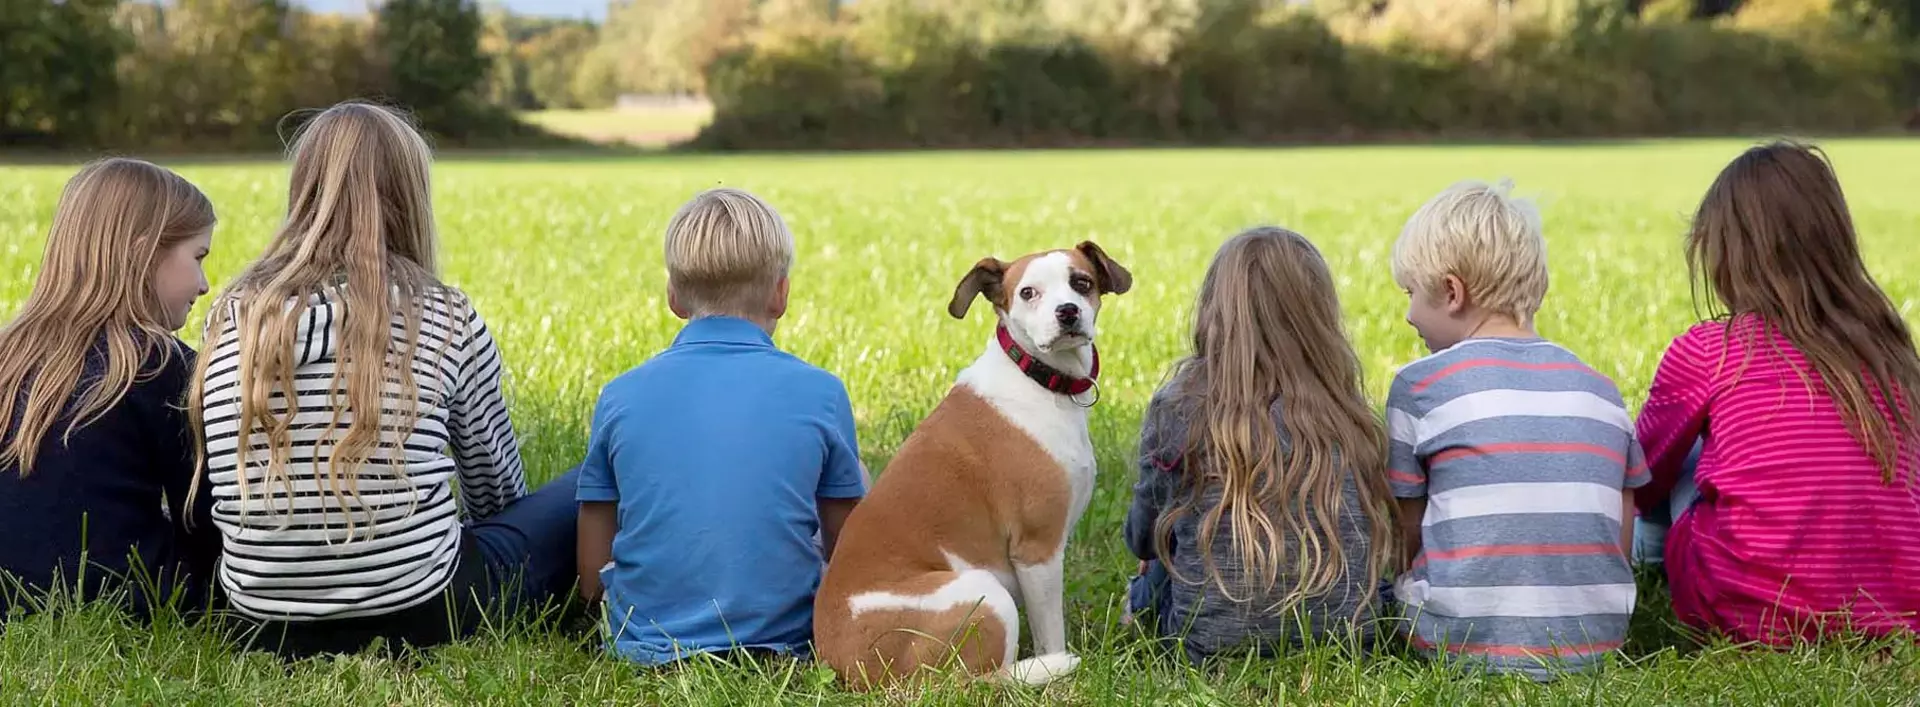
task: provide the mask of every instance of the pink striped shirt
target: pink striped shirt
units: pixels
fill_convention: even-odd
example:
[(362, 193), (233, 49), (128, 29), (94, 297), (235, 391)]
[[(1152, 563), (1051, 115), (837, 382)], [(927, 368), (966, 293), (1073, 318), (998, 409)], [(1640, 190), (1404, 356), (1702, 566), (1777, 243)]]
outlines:
[(1733, 639), (1781, 645), (1847, 629), (1872, 636), (1905, 629), (1920, 631), (1920, 491), (1915, 488), (1911, 454), (1890, 486), (1882, 483), (1878, 466), (1849, 433), (1814, 369), (1789, 341), (1751, 316), (1699, 324), (1674, 341), (1660, 364), (1636, 426), (1654, 480), (1635, 494), (1643, 515), (1670, 492), (1698, 435), (1707, 439), (1695, 473), (1701, 497), (1667, 537), (1666, 559), (1676, 614), (1690, 626), (1723, 632)]

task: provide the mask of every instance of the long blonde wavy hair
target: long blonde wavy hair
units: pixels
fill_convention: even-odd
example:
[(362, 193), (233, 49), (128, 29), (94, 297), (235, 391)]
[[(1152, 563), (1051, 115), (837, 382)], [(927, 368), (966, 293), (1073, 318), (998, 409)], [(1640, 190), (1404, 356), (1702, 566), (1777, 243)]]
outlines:
[[(416, 404), (382, 405), (386, 384), (397, 385), (401, 402), (419, 399), (412, 363), (425, 298), (450, 299), (437, 276), (435, 223), (430, 200), (430, 146), (404, 115), (381, 106), (355, 101), (337, 104), (304, 123), (292, 144), (288, 215), (264, 253), (219, 295), (207, 320), (208, 347), (231, 326), (239, 337), (237, 485), (242, 506), (259, 485), (280, 487), (291, 512), (294, 488), (288, 468), (294, 405), (276, 413), (272, 400), (294, 395), (295, 333), (313, 294), (332, 289), (343, 293), (335, 302), (343, 306), (332, 389), (339, 390), (344, 379), (344, 399), (336, 398), (323, 438), (332, 441), (330, 457), (314, 471), (348, 520), (350, 542), (358, 529), (351, 510), (360, 504), (359, 483), (373, 451), (385, 442), (393, 447), (418, 423)], [(190, 395), (192, 417), (204, 456), (205, 388), (209, 357), (202, 356)], [(259, 436), (265, 436), (266, 465), (257, 480), (252, 473)], [(405, 470), (378, 464), (400, 481)], [(404, 322), (404, 336), (394, 336), (395, 316)]]
[[(19, 314), (0, 331), (0, 464), (14, 467), (22, 478), (32, 473), (40, 444), (66, 414), (63, 440), (116, 406), (135, 382), (158, 374), (174, 355), (174, 338), (151, 284), (152, 265), (170, 248), (210, 231), (217, 221), (210, 202), (199, 189), (172, 171), (138, 159), (111, 158), (88, 163), (68, 182), (62, 193), (47, 237), (41, 270)], [(103, 365), (97, 378), (84, 375), (95, 346), (103, 346)]]
[[(1386, 478), (1387, 432), (1365, 397), (1361, 365), (1344, 332), (1332, 275), (1318, 250), (1298, 233), (1271, 227), (1244, 231), (1222, 246), (1208, 269), (1197, 300), (1191, 355), (1175, 366), (1173, 403), (1190, 423), (1181, 450), (1183, 492), (1156, 525), (1156, 545), (1166, 558), (1171, 530), (1182, 517), (1198, 512), (1205, 490), (1219, 489), (1220, 502), (1202, 512), (1197, 539), (1209, 578), (1233, 601), (1250, 601), (1245, 590), (1272, 593), (1284, 568), (1296, 577), (1270, 609), (1282, 611), (1335, 589), (1348, 572), (1340, 519), (1357, 511), (1368, 520), (1368, 588), (1376, 585), (1396, 554), (1391, 495)], [(1223, 523), (1246, 575), (1231, 583), (1210, 551)], [(1357, 486), (1360, 509), (1349, 508), (1343, 490), (1350, 475)], [(1272, 409), (1279, 400), (1287, 444), (1274, 424)], [(1369, 603), (1360, 601), (1355, 618)]]

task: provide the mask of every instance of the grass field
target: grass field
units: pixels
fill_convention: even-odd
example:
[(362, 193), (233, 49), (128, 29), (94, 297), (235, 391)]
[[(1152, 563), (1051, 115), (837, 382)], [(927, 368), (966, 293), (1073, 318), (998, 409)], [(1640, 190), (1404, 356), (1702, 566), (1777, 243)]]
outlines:
[[(956, 281), (976, 259), (1095, 240), (1135, 273), (1135, 291), (1109, 301), (1102, 314), (1103, 399), (1092, 415), (1102, 475), (1094, 501), (1069, 547), (1069, 641), (1087, 659), (1078, 674), (1043, 691), (972, 686), (862, 699), (834, 691), (822, 670), (784, 660), (739, 666), (703, 659), (678, 669), (648, 673), (596, 655), (590, 638), (514, 624), (474, 641), (401, 658), (367, 655), (283, 666), (262, 655), (238, 656), (205, 631), (165, 619), (153, 630), (133, 628), (97, 607), (13, 623), (0, 638), (0, 694), (9, 702), (181, 704), (1021, 704), (1911, 704), (1920, 699), (1920, 651), (1911, 645), (1839, 645), (1777, 653), (1683, 639), (1655, 585), (1648, 584), (1630, 643), (1614, 666), (1547, 684), (1455, 674), (1443, 666), (1392, 653), (1354, 661), (1328, 648), (1195, 673), (1156, 654), (1115, 622), (1131, 560), (1119, 540), (1141, 407), (1182, 347), (1190, 301), (1213, 248), (1239, 228), (1269, 222), (1300, 230), (1322, 247), (1338, 276), (1349, 329), (1378, 396), (1394, 367), (1424, 353), (1402, 320), (1404, 303), (1384, 264), (1398, 226), (1420, 202), (1455, 179), (1511, 177), (1544, 205), (1553, 284), (1539, 327), (1616, 380), (1636, 410), (1665, 344), (1695, 319), (1679, 248), (1686, 217), (1718, 169), (1747, 143), (1715, 141), (1545, 147), (1394, 147), (1284, 150), (883, 154), (852, 156), (654, 157), (628, 161), (441, 161), (434, 176), (446, 278), (472, 293), (508, 357), (514, 417), (534, 474), (547, 479), (577, 461), (598, 386), (666, 346), (678, 326), (664, 305), (660, 232), (675, 206), (699, 189), (722, 184), (751, 188), (781, 208), (798, 235), (793, 307), (777, 335), (781, 346), (842, 376), (855, 399), (865, 460), (876, 472), (986, 339), (988, 319), (951, 320), (943, 309)], [(1840, 141), (1827, 144), (1844, 179), (1873, 270), (1910, 318), (1919, 293), (1920, 141)], [(284, 209), (284, 166), (265, 163), (179, 165), (210, 193), (222, 217), (209, 267), (216, 288), (258, 251)], [(52, 208), (71, 167), (9, 167), (0, 174), (0, 312), (10, 313), (28, 291)]]
[(680, 142), (692, 137), (712, 119), (711, 106), (701, 106), (630, 109), (552, 110), (523, 113), (522, 118), (556, 133), (599, 143), (624, 144), (639, 147), (659, 147)]

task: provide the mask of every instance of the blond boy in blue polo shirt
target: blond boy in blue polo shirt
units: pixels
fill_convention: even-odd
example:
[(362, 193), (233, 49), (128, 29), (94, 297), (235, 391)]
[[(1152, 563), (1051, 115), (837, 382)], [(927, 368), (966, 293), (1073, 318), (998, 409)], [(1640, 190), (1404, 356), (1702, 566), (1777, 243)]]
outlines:
[(580, 592), (589, 600), (603, 599), (609, 647), (617, 656), (654, 666), (700, 653), (744, 649), (805, 656), (812, 636), (812, 604), (824, 563), (848, 514), (866, 489), (849, 397), (840, 379), (774, 347), (772, 334), (787, 305), (788, 278), (794, 251), (792, 235), (774, 208), (742, 190), (716, 189), (701, 193), (677, 211), (667, 228), (665, 247), (670, 309), (687, 322), (670, 347), (602, 388), (578, 485)]

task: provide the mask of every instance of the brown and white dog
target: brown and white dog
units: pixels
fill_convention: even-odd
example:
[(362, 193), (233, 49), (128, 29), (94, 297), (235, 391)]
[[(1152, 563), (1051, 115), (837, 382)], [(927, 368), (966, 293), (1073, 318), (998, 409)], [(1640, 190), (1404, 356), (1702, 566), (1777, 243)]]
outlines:
[[(1100, 362), (1094, 344), (1102, 294), (1123, 294), (1131, 288), (1131, 274), (1090, 241), (1072, 248), (1031, 254), (1009, 263), (991, 257), (979, 261), (957, 286), (947, 312), (963, 320), (976, 296), (991, 301), (999, 322), (983, 353), (958, 375), (955, 386), (906, 441), (844, 525), (815, 601), (815, 651), (851, 688), (868, 689), (894, 683), (921, 668), (948, 665), (956, 658), (968, 673), (1038, 685), (1073, 671), (1079, 659), (1067, 651), (1063, 588), (1063, 558), (1067, 539), (1088, 505), (1097, 467), (1087, 422)], [(1016, 662), (1021, 609), (1026, 611), (1036, 657)]]

